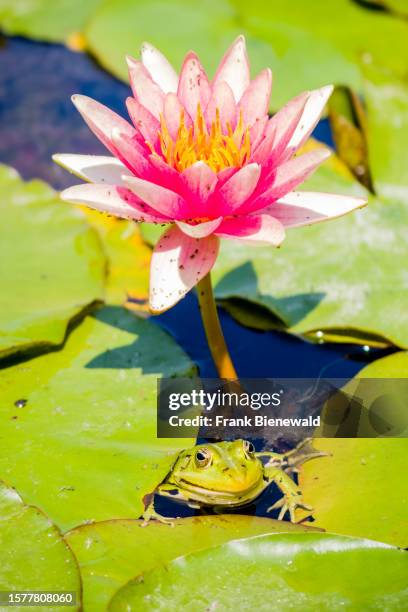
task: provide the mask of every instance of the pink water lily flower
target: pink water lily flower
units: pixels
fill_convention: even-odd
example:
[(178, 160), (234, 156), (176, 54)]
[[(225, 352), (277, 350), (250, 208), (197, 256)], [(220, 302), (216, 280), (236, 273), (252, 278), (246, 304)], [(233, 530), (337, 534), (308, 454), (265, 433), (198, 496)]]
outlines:
[(241, 240), (254, 244), (280, 245), (285, 238), (285, 229), (307, 225), (343, 215), (364, 205), (366, 201), (360, 198), (294, 190), (331, 154), (324, 148), (294, 156), (314, 128), (332, 91), (332, 86), (302, 93), (292, 100), (270, 119), (268, 113), (272, 81), (271, 70), (265, 69), (251, 81), (244, 37), (240, 36), (225, 54), (211, 82), (196, 54), (187, 53), (179, 76), (164, 56), (149, 43), (142, 46), (141, 61), (128, 57), (130, 81), (133, 95), (126, 100), (132, 124), (96, 101), (81, 95), (73, 95), (73, 102), (90, 128), (114, 156), (55, 155), (56, 161), (89, 183), (70, 187), (61, 194), (63, 200), (84, 205), (119, 217), (160, 224), (172, 224), (164, 232), (153, 250), (150, 278), (150, 307), (153, 312), (161, 312), (173, 306), (212, 269), (217, 257), (220, 238)]

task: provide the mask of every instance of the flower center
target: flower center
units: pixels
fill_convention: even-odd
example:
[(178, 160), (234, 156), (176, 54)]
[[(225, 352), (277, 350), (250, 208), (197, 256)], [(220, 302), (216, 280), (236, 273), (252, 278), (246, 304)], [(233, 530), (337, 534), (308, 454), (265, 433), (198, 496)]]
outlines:
[[(180, 115), (180, 122), (176, 139), (172, 139), (163, 116), (161, 116), (161, 126), (159, 132), (160, 151), (161, 155), (170, 166), (181, 172), (198, 161), (204, 161), (215, 173), (227, 167), (240, 167), (249, 161), (251, 150), (249, 128), (243, 124), (242, 111), (234, 131), (228, 121), (226, 125), (226, 132), (224, 132), (221, 123), (219, 110), (216, 108), (216, 117), (208, 130), (200, 105), (198, 104), (197, 113), (193, 126), (187, 127), (185, 123), (184, 109)], [(156, 151), (152, 151), (155, 155), (159, 155)]]

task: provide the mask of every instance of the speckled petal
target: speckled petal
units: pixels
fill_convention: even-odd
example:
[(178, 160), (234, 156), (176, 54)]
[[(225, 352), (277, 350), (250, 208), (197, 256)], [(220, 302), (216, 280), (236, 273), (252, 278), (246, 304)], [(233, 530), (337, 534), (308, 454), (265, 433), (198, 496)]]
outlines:
[(163, 104), (165, 95), (161, 88), (154, 82), (145, 66), (140, 62), (128, 56), (127, 60), (129, 71), (129, 77), (132, 90), (134, 97), (147, 109), (158, 119), (163, 110)]
[(56, 154), (51, 157), (56, 163), (81, 179), (93, 183), (118, 184), (123, 184), (122, 175), (127, 174), (127, 168), (117, 157), (89, 155), (71, 154)]
[(150, 309), (155, 313), (162, 312), (172, 307), (210, 271), (214, 264), (218, 255), (219, 241), (217, 237), (213, 235), (200, 239), (189, 237), (176, 226), (171, 226), (161, 237), (155, 247), (152, 256), (150, 274), (150, 294), (149, 299)]
[(61, 199), (68, 202), (76, 204), (84, 204), (91, 208), (117, 217), (154, 223), (165, 223), (170, 221), (163, 215), (158, 214), (126, 188), (115, 185), (80, 184), (69, 188), (63, 191), (60, 195)]
[(281, 221), (286, 228), (298, 227), (312, 224), (328, 220), (345, 215), (357, 209), (364, 207), (367, 203), (366, 199), (356, 197), (317, 192), (291, 192), (286, 195), (270, 206), (262, 210), (262, 213), (270, 214)]
[(141, 52), (142, 62), (150, 74), (155, 83), (161, 88), (164, 93), (173, 92), (177, 92), (178, 77), (176, 72), (165, 56), (150, 43), (144, 42), (141, 47)]
[(242, 95), (247, 88), (250, 82), (249, 62), (246, 50), (245, 37), (239, 36), (230, 47), (222, 59), (215, 75), (213, 82), (213, 87), (220, 82), (225, 81), (230, 87), (237, 103), (241, 99)]
[(189, 52), (186, 57), (183, 64), (180, 75), (177, 93), (178, 97), (192, 119), (196, 116), (198, 104), (200, 104), (202, 112), (205, 110), (210, 99), (211, 91), (209, 81), (204, 69), (195, 53)]
[(135, 128), (124, 119), (107, 107), (93, 99), (83, 95), (76, 94), (72, 96), (72, 101), (75, 106), (89, 127), (93, 132), (110, 151), (114, 155), (116, 155), (116, 150), (112, 142), (111, 136), (113, 128), (117, 128), (132, 138), (136, 133)]
[(123, 179), (128, 188), (144, 202), (160, 213), (171, 219), (185, 219), (191, 217), (188, 205), (179, 195), (169, 189), (163, 187), (154, 183), (132, 176), (125, 176)]

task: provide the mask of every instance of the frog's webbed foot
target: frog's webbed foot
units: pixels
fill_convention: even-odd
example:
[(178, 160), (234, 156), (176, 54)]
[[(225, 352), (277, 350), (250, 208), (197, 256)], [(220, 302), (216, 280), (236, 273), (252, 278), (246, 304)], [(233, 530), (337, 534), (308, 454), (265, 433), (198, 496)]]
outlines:
[(313, 459), (326, 456), (330, 456), (330, 453), (329, 453), (315, 449), (312, 443), (312, 438), (306, 438), (292, 450), (282, 455), (282, 467), (288, 474), (299, 472), (299, 467), (306, 462)]
[(302, 508), (307, 511), (311, 512), (312, 508), (308, 505), (304, 503), (300, 489), (284, 470), (275, 468), (275, 472), (269, 472), (270, 482), (275, 482), (283, 494), (283, 497), (267, 509), (267, 512), (280, 508), (281, 509), (277, 520), (282, 520), (288, 511), (289, 513), (291, 522), (295, 522), (295, 512), (297, 508)]
[(278, 520), (283, 520), (287, 512), (289, 512), (290, 520), (292, 523), (296, 523), (295, 516), (295, 512), (298, 507), (310, 512), (314, 509), (312, 507), (304, 503), (301, 495), (296, 493), (290, 493), (285, 495), (273, 505), (268, 508), (266, 512), (270, 512), (276, 509), (281, 508), (280, 512), (278, 516)]
[(142, 516), (143, 517), (143, 521), (141, 525), (142, 527), (146, 527), (151, 520), (155, 520), (174, 528), (174, 519), (169, 518), (159, 514), (154, 508), (154, 506), (149, 506), (144, 512)]
[(320, 451), (314, 448), (312, 442), (312, 438), (306, 438), (293, 449), (283, 454), (267, 451), (256, 453), (256, 456), (260, 458), (264, 457), (268, 457), (269, 459), (265, 466), (268, 469), (278, 468), (279, 469), (285, 470), (286, 473), (290, 474), (299, 472), (299, 468), (303, 463), (316, 458), (327, 456), (331, 456), (331, 453)]
[(154, 503), (154, 497), (156, 492), (160, 490), (160, 487), (158, 489), (144, 496), (143, 500), (145, 504), (145, 508), (144, 512), (142, 516), (143, 520), (141, 526), (144, 527), (148, 526), (149, 521), (154, 520), (168, 525), (174, 528), (174, 520), (170, 518), (162, 516), (155, 510)]

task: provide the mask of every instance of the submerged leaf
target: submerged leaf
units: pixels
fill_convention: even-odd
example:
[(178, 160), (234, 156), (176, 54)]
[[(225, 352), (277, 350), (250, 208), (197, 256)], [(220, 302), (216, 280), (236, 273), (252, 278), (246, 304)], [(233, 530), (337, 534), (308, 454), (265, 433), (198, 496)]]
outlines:
[(357, 95), (350, 89), (345, 87), (337, 87), (331, 97), (328, 104), (330, 122), (337, 153), (342, 160), (349, 168), (357, 179), (368, 189), (372, 192), (373, 190), (368, 163), (368, 157), (366, 133), (366, 119), (364, 110), (361, 102)]

